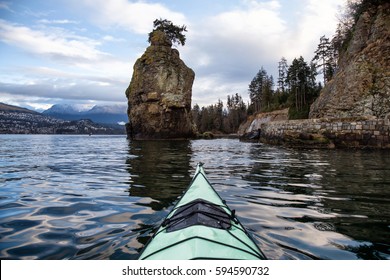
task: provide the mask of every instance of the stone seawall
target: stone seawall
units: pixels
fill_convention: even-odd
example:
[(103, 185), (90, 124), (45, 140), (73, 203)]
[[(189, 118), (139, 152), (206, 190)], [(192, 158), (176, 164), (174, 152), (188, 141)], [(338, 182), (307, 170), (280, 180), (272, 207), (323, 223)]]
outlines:
[(275, 144), (279, 144), (296, 147), (336, 148), (363, 148), (390, 149), (390, 122), (389, 118), (383, 119), (366, 119), (362, 118), (358, 119), (323, 119), (292, 120), (286, 121), (275, 121), (262, 124), (260, 130), (260, 142)]

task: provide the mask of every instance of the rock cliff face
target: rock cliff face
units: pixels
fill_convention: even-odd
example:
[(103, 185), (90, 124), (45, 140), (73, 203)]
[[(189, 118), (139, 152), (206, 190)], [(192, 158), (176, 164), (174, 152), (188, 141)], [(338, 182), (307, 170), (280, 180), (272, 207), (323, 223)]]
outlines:
[(135, 63), (133, 74), (130, 84), (126, 91), (126, 95), (128, 99), (128, 109), (129, 123), (127, 126), (127, 135), (133, 139), (180, 139), (193, 137), (195, 133), (191, 115), (191, 107), (192, 87), (195, 75), (192, 69), (188, 68), (180, 58), (178, 50), (172, 48), (172, 44), (163, 32), (159, 31), (155, 31), (151, 39), (151, 46), (148, 47), (145, 52)]
[(317, 100), (312, 104), (309, 116), (311, 118), (318, 118), (325, 117), (332, 118), (349, 117), (372, 116), (378, 118), (384, 118), (390, 111), (390, 6), (390, 2), (379, 6), (372, 7), (361, 15), (355, 26), (352, 37), (346, 49), (340, 54), (339, 65), (339, 69), (334, 78), (326, 84)]

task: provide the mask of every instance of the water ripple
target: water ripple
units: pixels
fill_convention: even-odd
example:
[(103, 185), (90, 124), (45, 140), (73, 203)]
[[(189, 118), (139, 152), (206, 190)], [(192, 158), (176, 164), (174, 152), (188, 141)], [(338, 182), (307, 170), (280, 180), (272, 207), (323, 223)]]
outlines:
[(236, 140), (203, 140), (175, 142), (163, 141), (128, 142), (123, 136), (103, 136), (99, 137), (48, 135), (0, 135), (0, 211), (0, 259), (136, 259), (141, 250), (188, 185), (197, 162), (204, 162), (210, 180), (218, 192), (236, 212), (241, 220), (269, 259), (390, 259), (389, 235), (390, 213), (390, 157), (388, 152), (296, 150), (250, 143), (241, 143)]

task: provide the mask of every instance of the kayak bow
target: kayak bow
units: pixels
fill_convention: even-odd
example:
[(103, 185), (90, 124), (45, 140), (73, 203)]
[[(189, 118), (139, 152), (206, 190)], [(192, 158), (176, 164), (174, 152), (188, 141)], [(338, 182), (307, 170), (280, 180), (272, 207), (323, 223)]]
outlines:
[(207, 178), (203, 169), (203, 164), (198, 163), (195, 174), (188, 188), (181, 198), (165, 219), (157, 231), (144, 248), (139, 258), (141, 260), (196, 259), (265, 259), (264, 255), (239, 221), (235, 214), (235, 210), (231, 210), (221, 198), (211, 185)]

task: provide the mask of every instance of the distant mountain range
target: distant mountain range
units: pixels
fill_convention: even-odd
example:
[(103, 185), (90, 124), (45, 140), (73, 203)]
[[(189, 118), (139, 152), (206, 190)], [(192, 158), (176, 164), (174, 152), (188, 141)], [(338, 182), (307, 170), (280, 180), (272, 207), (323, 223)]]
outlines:
[(22, 112), (34, 114), (39, 114), (38, 112), (21, 107), (11, 105), (3, 103), (0, 102), (0, 111), (9, 112)]
[[(53, 111), (58, 110), (64, 115), (71, 116), (72, 110), (74, 116), (78, 115), (76, 120), (67, 120), (62, 118), (58, 118), (48, 114), (44, 114), (24, 108), (6, 104), (0, 102), (0, 134), (125, 134), (124, 126), (117, 123), (124, 118), (118, 119), (116, 114), (115, 107), (109, 106), (103, 106), (95, 107), (86, 112), (79, 112), (72, 106), (60, 106), (54, 107)], [(107, 116), (105, 119), (106, 123), (90, 120), (93, 119), (98, 120)], [(113, 123), (108, 123), (110, 119)], [(64, 110), (60, 111), (61, 107)]]
[(89, 119), (96, 123), (111, 124), (124, 123), (128, 122), (127, 109), (127, 105), (115, 105), (103, 106), (95, 105), (92, 109), (84, 111), (80, 110), (75, 106), (67, 104), (57, 104), (42, 112), (42, 114), (65, 120), (72, 120)]

